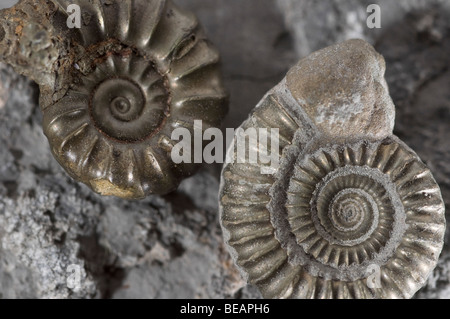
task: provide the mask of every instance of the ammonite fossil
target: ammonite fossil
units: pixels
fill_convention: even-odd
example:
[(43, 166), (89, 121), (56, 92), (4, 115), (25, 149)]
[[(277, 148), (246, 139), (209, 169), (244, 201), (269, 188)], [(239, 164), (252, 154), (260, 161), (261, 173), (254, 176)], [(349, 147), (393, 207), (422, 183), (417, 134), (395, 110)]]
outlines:
[[(232, 162), (223, 168), (220, 198), (221, 220), (226, 242), (237, 265), (246, 279), (259, 287), (264, 296), (270, 298), (409, 298), (423, 285), (436, 264), (442, 248), (445, 229), (444, 205), (439, 188), (430, 171), (412, 150), (393, 135), (394, 107), (384, 78), (385, 60), (368, 44), (361, 40), (352, 40), (319, 51), (300, 61), (280, 84), (268, 93), (241, 128), (245, 131), (246, 161), (239, 161), (237, 148), (231, 147), (228, 155)], [(279, 130), (279, 163), (270, 173), (268, 161), (250, 162), (250, 151), (267, 154), (270, 144), (262, 139), (249, 139), (250, 129), (268, 128)]]
[[(171, 151), (176, 141), (172, 140), (171, 133), (175, 128), (183, 127), (193, 131), (194, 120), (203, 120), (203, 130), (220, 125), (227, 111), (227, 96), (222, 85), (218, 67), (219, 55), (206, 38), (196, 18), (190, 13), (181, 10), (168, 0), (22, 0), (18, 5), (2, 12), (0, 51), (3, 60), (13, 65), (17, 71), (34, 79), (40, 86), (40, 104), (44, 115), (43, 126), (56, 159), (72, 177), (86, 184), (99, 194), (130, 198), (142, 198), (150, 194), (164, 194), (174, 190), (182, 179), (194, 173), (199, 164), (184, 163), (176, 165), (171, 158)], [(71, 12), (66, 12), (75, 3), (81, 10), (81, 28), (68, 28)]]

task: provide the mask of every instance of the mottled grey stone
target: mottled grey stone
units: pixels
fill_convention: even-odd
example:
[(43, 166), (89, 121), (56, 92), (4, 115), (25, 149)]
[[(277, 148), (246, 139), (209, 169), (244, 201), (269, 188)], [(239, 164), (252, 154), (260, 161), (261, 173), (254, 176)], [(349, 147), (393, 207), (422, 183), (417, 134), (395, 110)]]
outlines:
[(318, 51), (303, 59), (288, 72), (286, 82), (293, 97), (315, 124), (323, 133), (331, 138), (354, 139), (364, 136), (370, 136), (376, 138), (383, 138), (393, 133), (395, 111), (384, 77), (386, 65), (381, 55), (377, 53), (371, 45), (361, 40), (350, 40)]

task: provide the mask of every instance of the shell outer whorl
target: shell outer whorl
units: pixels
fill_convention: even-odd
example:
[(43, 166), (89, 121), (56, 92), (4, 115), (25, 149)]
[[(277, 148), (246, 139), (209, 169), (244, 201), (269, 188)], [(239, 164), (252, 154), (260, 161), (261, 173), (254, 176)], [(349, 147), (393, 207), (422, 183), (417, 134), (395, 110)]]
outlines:
[[(276, 200), (268, 205), (274, 227), (283, 246), (288, 250), (291, 263), (303, 265), (311, 272), (317, 274), (321, 273), (323, 277), (343, 281), (353, 281), (366, 277), (365, 272), (369, 265), (384, 265), (398, 247), (405, 232), (405, 216), (404, 207), (394, 184), (389, 177), (377, 168), (370, 162), (382, 148), (375, 144), (368, 148), (364, 142), (345, 148), (338, 146), (323, 148), (311, 156), (307, 155), (300, 161), (293, 163), (286, 171), (289, 175), (283, 179), (288, 180), (287, 189), (280, 189), (281, 185), (275, 183), (272, 192), (274, 197), (284, 193), (288, 195), (280, 197), (285, 200), (282, 209), (279, 209), (280, 202)], [(343, 161), (338, 154), (353, 150), (358, 158), (364, 152), (371, 152), (368, 157), (368, 162)], [(326, 167), (317, 166), (322, 156), (331, 162), (323, 162), (331, 165), (334, 169), (328, 172)], [(284, 228), (280, 223), (280, 215), (284, 215), (290, 227)], [(346, 214), (349, 220), (356, 219), (356, 225), (346, 225), (345, 218), (339, 217)], [(315, 262), (306, 263), (306, 254), (314, 256)], [(305, 216), (311, 217), (309, 221), (305, 222)], [(315, 168), (311, 171), (311, 162)], [(310, 179), (310, 191), (307, 191)], [(318, 233), (313, 236), (313, 231)]]
[[(235, 262), (244, 277), (259, 288), (266, 298), (410, 298), (421, 288), (436, 265), (442, 248), (445, 229), (444, 205), (439, 188), (430, 171), (410, 148), (392, 134), (392, 110), (371, 111), (379, 106), (365, 103), (363, 111), (341, 106), (348, 103), (339, 98), (333, 110), (333, 96), (327, 96), (328, 111), (318, 116), (312, 105), (304, 107), (310, 93), (305, 86), (300, 92), (292, 82), (292, 77), (298, 77), (301, 83), (305, 83), (297, 66), (289, 72), (290, 81), (285, 80), (267, 94), (241, 128), (245, 130), (249, 128), (280, 128), (280, 165), (273, 175), (263, 175), (260, 169), (265, 164), (233, 163), (227, 164), (223, 167), (220, 194), (221, 223), (226, 243)], [(329, 59), (326, 74), (334, 79), (342, 66), (333, 70), (333, 64), (354, 59), (340, 59), (340, 51), (349, 52), (348, 47), (357, 47), (362, 64), (376, 57), (371, 63), (383, 66), (382, 60), (369, 45), (360, 41), (351, 41), (320, 51), (319, 55), (336, 56), (336, 62)], [(389, 101), (386, 90), (381, 90), (375, 85), (365, 89), (365, 101), (376, 100)], [(382, 84), (383, 69), (378, 67), (367, 66), (368, 74), (358, 75)], [(330, 90), (358, 93), (355, 83), (343, 81), (341, 88)], [(318, 64), (317, 54), (313, 54), (311, 64), (307, 58), (299, 63), (303, 70)], [(374, 269), (379, 279), (376, 286), (368, 284)], [(250, 147), (265, 153), (265, 147), (258, 142)], [(340, 133), (339, 127), (346, 127), (354, 134)], [(338, 112), (352, 110), (356, 113), (343, 115)], [(230, 157), (236, 156), (236, 150), (230, 148)], [(336, 135), (332, 136), (334, 122), (337, 126)], [(370, 128), (366, 133), (362, 127)]]
[[(165, 194), (175, 189), (182, 179), (193, 174), (199, 164), (174, 164), (171, 158), (171, 150), (178, 141), (171, 140), (172, 132), (175, 128), (182, 127), (194, 132), (194, 120), (203, 120), (203, 130), (219, 126), (227, 111), (227, 96), (221, 81), (218, 53), (207, 40), (196, 18), (190, 13), (181, 10), (170, 1), (157, 0), (91, 1), (78, 0), (73, 1), (81, 6), (84, 26), (68, 42), (72, 44), (69, 48), (74, 61), (72, 68), (60, 76), (71, 80), (64, 92), (53, 92), (53, 98), (43, 98), (54, 102), (42, 106), (44, 117), (44, 132), (50, 143), (52, 152), (57, 160), (73, 178), (84, 183), (100, 194), (132, 199), (139, 199), (151, 194)], [(68, 15), (64, 10), (68, 4), (66, 0), (55, 0), (60, 9), (57, 15)]]

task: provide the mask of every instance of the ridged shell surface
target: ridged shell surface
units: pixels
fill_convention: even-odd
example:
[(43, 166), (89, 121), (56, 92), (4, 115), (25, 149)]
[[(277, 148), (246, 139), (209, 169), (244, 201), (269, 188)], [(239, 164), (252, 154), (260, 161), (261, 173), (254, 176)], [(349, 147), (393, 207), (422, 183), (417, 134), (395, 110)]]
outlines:
[[(272, 175), (261, 169), (270, 165), (265, 162), (243, 163), (238, 161), (238, 153), (233, 144), (228, 155), (234, 161), (223, 168), (220, 196), (221, 221), (225, 239), (236, 264), (248, 282), (256, 285), (266, 298), (409, 298), (422, 287), (435, 266), (442, 248), (445, 229), (444, 206), (440, 191), (430, 171), (412, 150), (392, 134), (393, 104), (389, 97), (384, 79), (384, 61), (371, 46), (361, 40), (352, 40), (320, 51), (301, 61), (281, 84), (268, 93), (241, 128), (245, 130), (262, 128), (279, 130), (279, 165)], [(247, 156), (252, 150), (266, 154), (270, 146), (258, 139), (256, 143), (246, 143)], [(319, 69), (315, 64), (328, 66)], [(322, 71), (324, 78), (317, 77)], [(316, 94), (323, 89), (324, 95)]]
[(172, 130), (181, 127), (193, 131), (194, 120), (203, 120), (203, 129), (219, 126), (227, 110), (227, 96), (222, 86), (218, 67), (219, 55), (206, 39), (197, 19), (190, 13), (181, 10), (170, 1), (160, 0), (89, 0), (57, 0), (61, 15), (71, 3), (79, 4), (82, 12), (82, 26), (70, 40), (81, 49), (71, 71), (74, 79), (64, 96), (55, 98), (57, 102), (44, 107), (44, 131), (50, 142), (52, 151), (58, 161), (74, 178), (83, 182), (100, 194), (129, 198), (142, 198), (150, 194), (164, 194), (174, 190), (182, 179), (194, 173), (199, 166), (195, 164), (174, 164), (171, 158), (171, 150), (176, 142), (171, 139)]

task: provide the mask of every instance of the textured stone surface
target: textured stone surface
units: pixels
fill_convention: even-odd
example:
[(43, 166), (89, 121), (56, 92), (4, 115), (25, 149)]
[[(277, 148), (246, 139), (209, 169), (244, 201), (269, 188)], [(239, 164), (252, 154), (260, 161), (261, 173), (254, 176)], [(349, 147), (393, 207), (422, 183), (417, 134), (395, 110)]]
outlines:
[[(0, 86), (8, 92), (0, 95), (0, 252), (0, 295), (5, 298), (30, 297), (144, 297), (225, 297), (248, 298), (260, 294), (252, 287), (244, 287), (223, 246), (217, 218), (218, 166), (205, 168), (201, 174), (183, 183), (179, 191), (166, 197), (153, 197), (139, 203), (101, 198), (69, 179), (53, 158), (42, 130), (41, 114), (37, 106), (37, 91), (35, 86), (2, 66)], [(366, 3), (355, 0), (321, 1), (304, 0), (179, 0), (178, 3), (197, 14), (208, 36), (221, 51), (225, 83), (231, 96), (230, 112), (225, 127), (237, 127), (266, 92), (280, 81), (290, 67), (307, 54), (331, 44), (354, 37), (362, 37), (372, 43), (386, 57), (388, 85), (396, 107), (396, 134), (412, 147), (429, 166), (441, 187), (448, 212), (450, 207), (450, 137), (449, 54), (449, 16), (443, 9), (429, 10), (435, 2), (450, 7), (447, 0), (422, 0), (380, 1), (383, 13), (383, 30), (368, 30), (365, 25)], [(439, 263), (427, 286), (416, 295), (421, 298), (450, 298), (450, 250), (446, 245)], [(82, 289), (76, 293), (66, 288), (66, 266), (73, 263), (81, 266), (83, 270)], [(1, 8), (14, 4), (12, 0), (0, 2)], [(407, 13), (419, 9), (415, 16)]]
[[(402, 22), (406, 15), (414, 11), (425, 11), (431, 8), (437, 8), (446, 10), (450, 9), (450, 3), (446, 0), (400, 0), (396, 1), (386, 0), (373, 1), (369, 0), (338, 0), (328, 1), (302, 0), (276, 0), (285, 17), (286, 25), (293, 35), (295, 47), (298, 54), (303, 57), (310, 53), (337, 42), (340, 42), (354, 38), (361, 38), (373, 44), (384, 34), (385, 29)], [(380, 6), (382, 29), (367, 29), (366, 21), (368, 17), (367, 7), (374, 2)]]
[(288, 72), (287, 79), (287, 84), (294, 98), (323, 133), (331, 137), (352, 138), (369, 135), (375, 138), (382, 138), (392, 133), (395, 115), (394, 105), (389, 95), (387, 85), (384, 78), (385, 70), (385, 61), (367, 42), (359, 40), (352, 40), (317, 51), (301, 61)]

